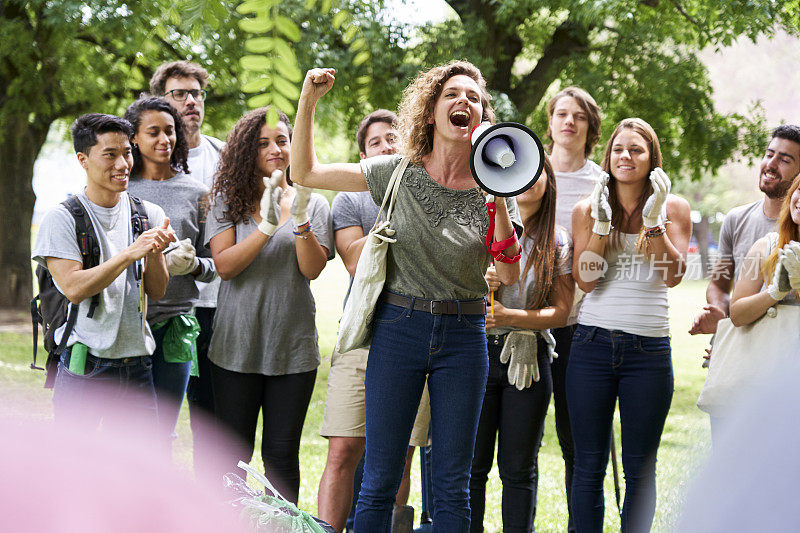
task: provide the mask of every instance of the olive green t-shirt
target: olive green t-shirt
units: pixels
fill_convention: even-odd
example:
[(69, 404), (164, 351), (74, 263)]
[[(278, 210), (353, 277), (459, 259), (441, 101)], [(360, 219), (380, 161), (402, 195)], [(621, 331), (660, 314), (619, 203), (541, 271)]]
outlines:
[[(434, 181), (422, 166), (409, 164), (402, 178), (391, 219), (391, 227), (396, 230), (397, 242), (390, 244), (387, 259), (387, 274), (385, 288), (405, 295), (439, 300), (452, 299), (471, 299), (484, 297), (489, 291), (484, 275), (491, 260), (485, 245), (489, 221), (484, 197), (478, 187), (465, 190), (450, 189)], [(382, 202), (392, 173), (401, 160), (400, 155), (374, 157), (362, 160), (361, 166), (373, 199), (379, 206)], [(515, 200), (509, 197), (506, 201), (511, 219), (520, 235), (522, 228)], [(500, 241), (504, 236), (497, 236)]]

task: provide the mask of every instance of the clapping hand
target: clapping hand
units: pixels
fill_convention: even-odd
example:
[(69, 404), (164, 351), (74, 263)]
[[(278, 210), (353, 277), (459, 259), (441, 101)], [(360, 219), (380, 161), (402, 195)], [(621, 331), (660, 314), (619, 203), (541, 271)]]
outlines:
[(642, 212), (643, 221), (645, 228), (651, 228), (663, 224), (666, 220), (666, 201), (671, 189), (671, 184), (670, 180), (664, 171), (659, 166), (650, 173), (650, 181), (653, 188), (653, 192), (647, 199)]
[(797, 290), (800, 289), (800, 243), (794, 241), (790, 241), (782, 249), (784, 255), (783, 260), (783, 265), (787, 273), (791, 289)]
[(171, 276), (186, 275), (192, 273), (199, 265), (199, 261), (196, 256), (196, 249), (191, 243), (190, 239), (186, 238), (179, 242), (178, 246), (166, 254), (166, 264), (168, 272)]
[(270, 237), (278, 227), (278, 214), (274, 207), (274, 203), (277, 199), (281, 192), (279, 184), (283, 174), (281, 170), (274, 170), (270, 178), (264, 177), (263, 179), (265, 187), (260, 203), (260, 209), (259, 214), (262, 220), (258, 225), (258, 230)]
[(612, 212), (609, 200), (609, 188), (608, 190), (609, 175), (604, 172), (601, 177), (595, 184), (595, 186), (590, 196), (591, 215), (594, 220), (593, 233), (603, 236), (610, 234), (612, 216)]
[(689, 335), (706, 334), (712, 334), (716, 332), (718, 322), (726, 316), (725, 312), (720, 307), (713, 305), (708, 305), (703, 308), (703, 311), (695, 317), (693, 324), (689, 331)]
[(312, 189), (293, 182), (292, 186), (296, 192), (291, 208), (291, 215), (293, 223), (295, 227), (301, 226), (309, 222), (309, 218), (307, 213), (307, 209)]
[(778, 258), (772, 280), (767, 289), (768, 294), (775, 300), (779, 301), (783, 300), (792, 288), (787, 268), (784, 265), (785, 257), (785, 253), (783, 249), (778, 251)]

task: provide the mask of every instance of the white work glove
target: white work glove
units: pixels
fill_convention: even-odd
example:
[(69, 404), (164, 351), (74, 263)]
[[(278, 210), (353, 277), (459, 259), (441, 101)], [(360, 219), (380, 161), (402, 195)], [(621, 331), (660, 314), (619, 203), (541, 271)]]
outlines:
[(199, 261), (196, 256), (196, 249), (191, 243), (190, 239), (187, 238), (180, 241), (176, 247), (166, 254), (165, 259), (168, 272), (171, 276), (187, 275), (193, 272), (199, 265)]
[(650, 173), (650, 181), (653, 188), (653, 192), (648, 198), (642, 211), (643, 223), (645, 228), (651, 228), (663, 224), (666, 220), (666, 201), (671, 189), (671, 184), (670, 180), (664, 171), (659, 166)]
[(785, 257), (783, 249), (778, 251), (778, 257), (772, 281), (767, 288), (767, 291), (771, 298), (777, 301), (783, 300), (792, 288), (789, 277), (789, 273), (784, 265)]
[(800, 289), (800, 243), (795, 241), (791, 241), (783, 247), (784, 256), (783, 265), (787, 272), (791, 289)]
[(591, 216), (594, 220), (593, 233), (603, 236), (610, 234), (612, 216), (612, 212), (609, 200), (609, 191), (608, 187), (609, 177), (607, 173), (603, 172), (601, 178), (596, 182), (593, 190), (590, 196)]
[(281, 188), (278, 186), (283, 174), (281, 170), (274, 170), (270, 178), (264, 177), (263, 179), (265, 187), (260, 203), (260, 209), (259, 213), (262, 219), (258, 226), (258, 230), (270, 237), (278, 227), (278, 213), (274, 207), (274, 203), (282, 192)]
[(507, 372), (509, 383), (520, 390), (530, 387), (534, 381), (539, 381), (540, 377), (537, 359), (538, 337), (535, 332), (528, 330), (523, 331), (511, 331), (507, 336), (499, 358), (502, 364), (509, 363)]
[(291, 207), (291, 215), (293, 223), (295, 227), (301, 226), (310, 221), (307, 213), (307, 209), (312, 189), (293, 182), (292, 186), (295, 190), (296, 194)]

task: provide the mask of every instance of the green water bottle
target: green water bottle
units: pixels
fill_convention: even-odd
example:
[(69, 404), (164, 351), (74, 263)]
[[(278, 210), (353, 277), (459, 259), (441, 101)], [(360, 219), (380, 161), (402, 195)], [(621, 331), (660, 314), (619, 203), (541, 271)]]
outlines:
[(88, 348), (87, 346), (78, 342), (72, 346), (69, 367), (70, 372), (77, 375), (84, 375)]

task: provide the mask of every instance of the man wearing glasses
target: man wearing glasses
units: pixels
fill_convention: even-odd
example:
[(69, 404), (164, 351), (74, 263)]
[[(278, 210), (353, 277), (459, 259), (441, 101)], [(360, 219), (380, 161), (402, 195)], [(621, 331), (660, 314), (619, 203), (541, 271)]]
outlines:
[[(221, 150), (224, 144), (221, 140), (200, 133), (205, 113), (205, 103), (209, 74), (201, 65), (187, 61), (177, 61), (160, 65), (150, 80), (150, 94), (164, 97), (179, 113), (182, 119), (189, 148), (188, 163), (191, 177), (203, 183), (211, 189)], [(214, 409), (209, 362), (207, 356), (208, 347), (210, 342), (220, 280), (209, 283), (198, 283), (200, 294), (194, 310), (202, 332), (196, 340), (199, 376), (191, 376), (187, 392), (193, 440), (195, 473), (200, 469), (209, 470), (209, 455), (214, 438), (208, 428), (213, 419)]]

